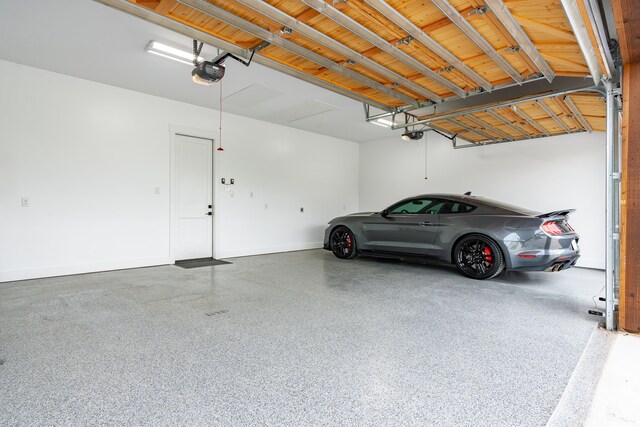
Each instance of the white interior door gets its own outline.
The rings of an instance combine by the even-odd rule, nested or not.
[[[175,228],[176,236],[175,259],[179,260],[212,257],[213,253],[212,209],[213,205],[212,198],[212,148],[213,144],[212,140],[181,135],[176,135],[175,141],[176,145],[176,205]]]

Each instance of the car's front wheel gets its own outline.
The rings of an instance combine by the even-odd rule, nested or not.
[[[356,246],[356,241],[354,236],[350,229],[344,226],[340,226],[332,231],[330,238],[330,248],[335,256],[342,259],[348,259],[353,258],[357,255]]]
[[[480,280],[492,278],[498,275],[504,268],[505,264],[503,255],[497,244],[491,239],[486,236],[478,234],[471,234],[461,239],[457,244],[454,250],[454,261],[457,267],[462,273],[471,278]]]

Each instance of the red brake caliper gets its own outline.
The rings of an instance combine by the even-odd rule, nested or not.
[[[352,241],[351,236],[348,235],[346,239],[347,243],[347,251],[350,252],[352,244]]]
[[[490,264],[491,264],[493,259],[491,250],[490,249],[488,246],[485,246],[483,250],[483,254],[486,262]]]

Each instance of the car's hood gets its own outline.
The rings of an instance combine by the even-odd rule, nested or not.
[[[368,217],[380,214],[376,212],[361,212],[359,213],[354,213],[332,219],[329,223],[334,223],[344,221],[350,218],[357,218]]]
[[[376,212],[361,212],[357,213],[353,213],[345,216],[350,217],[364,217],[371,216],[379,213]]]

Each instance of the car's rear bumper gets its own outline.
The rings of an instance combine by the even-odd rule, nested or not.
[[[540,255],[533,259],[522,259],[512,260],[512,267],[508,270],[515,271],[536,271],[555,272],[567,269],[573,267],[576,263],[580,256],[579,252],[573,252],[560,255],[555,254],[551,255]]]

